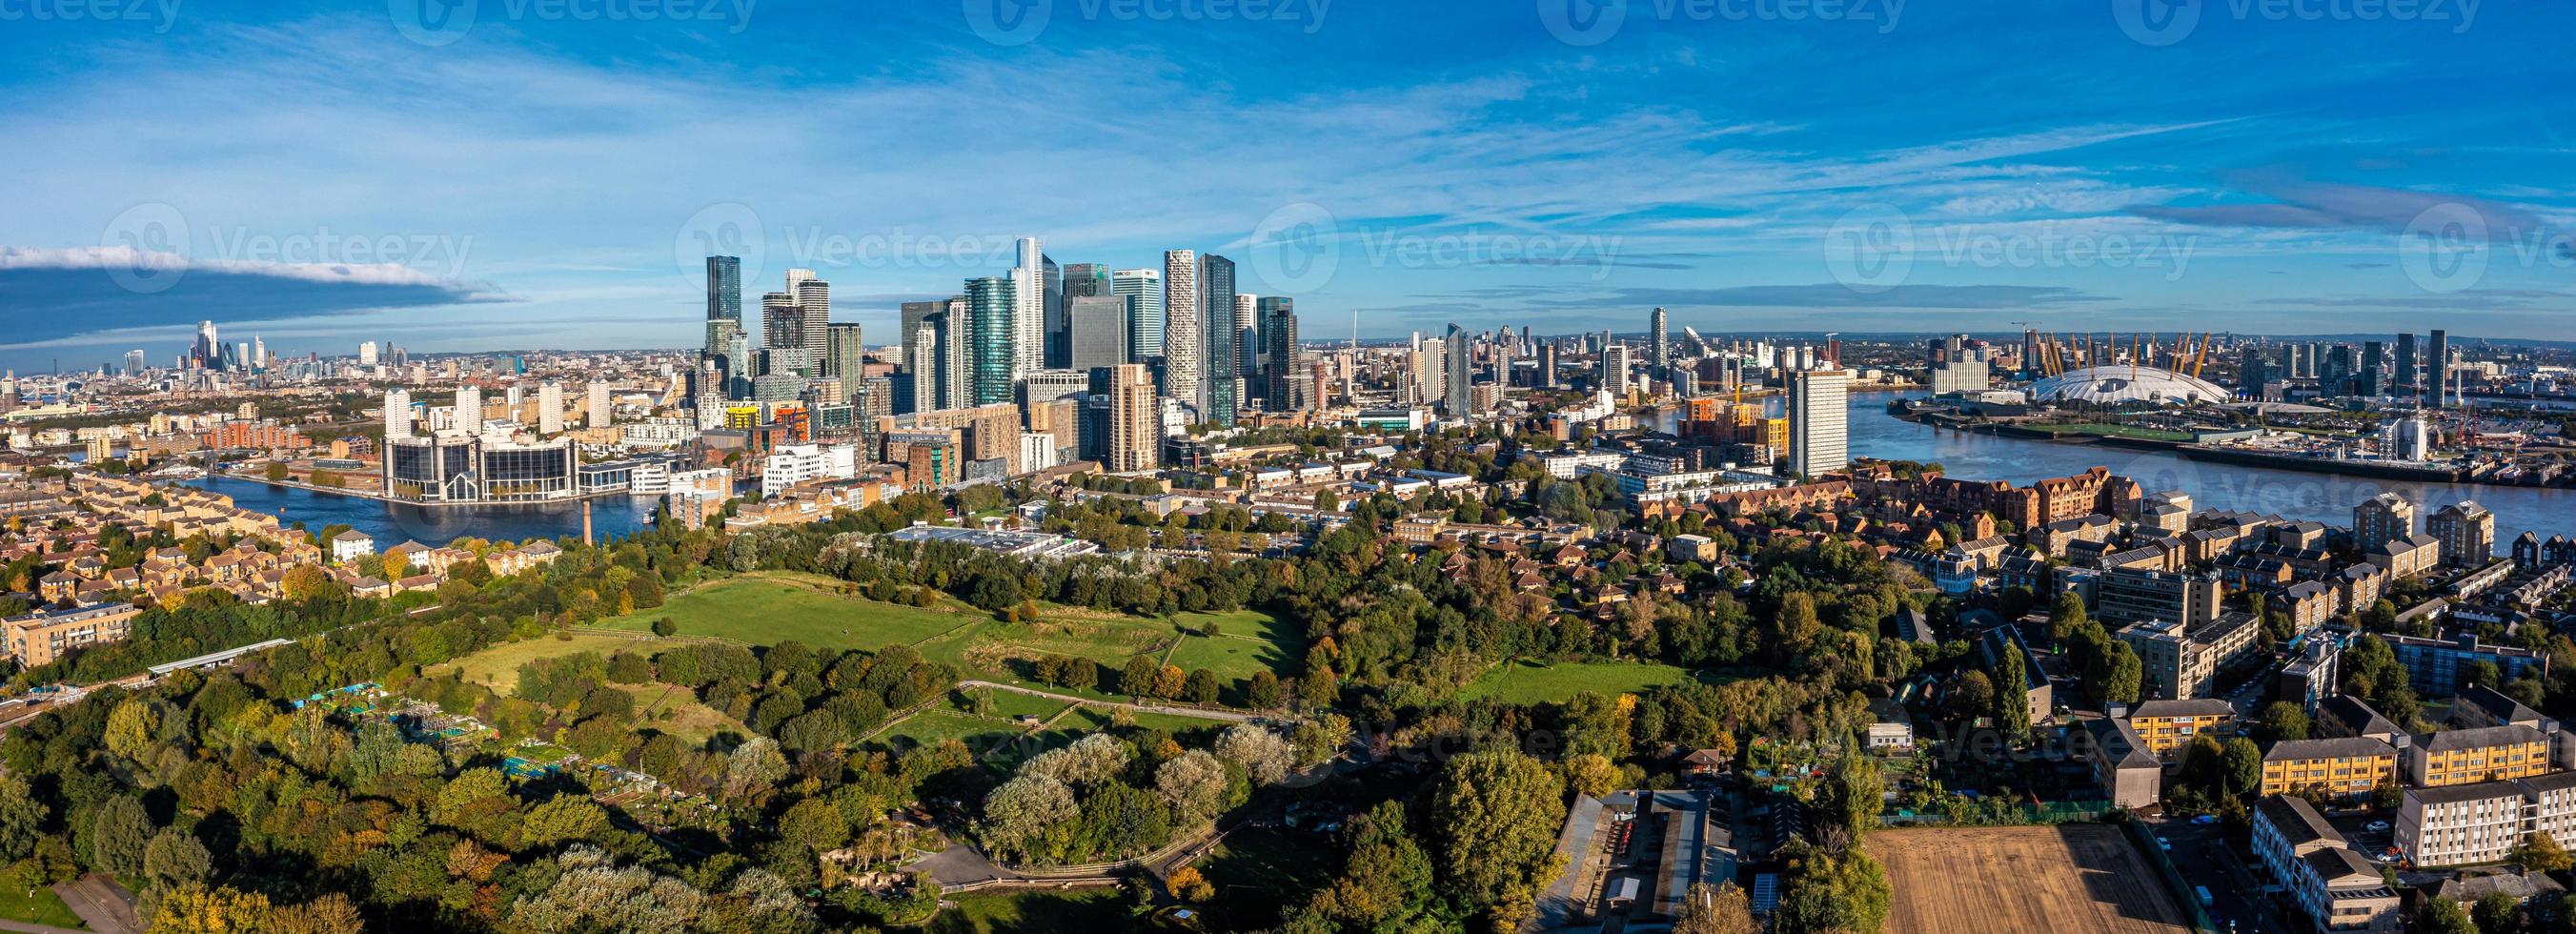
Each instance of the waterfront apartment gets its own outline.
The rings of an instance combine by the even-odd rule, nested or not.
[[[2549,741],[2547,735],[2527,725],[2508,725],[2442,731],[2419,738],[2406,752],[2406,780],[2412,787],[2431,788],[2503,781],[2540,775],[2549,770]]]
[[[129,634],[131,620],[142,612],[131,603],[114,603],[63,612],[40,612],[0,621],[0,642],[4,642],[8,653],[25,669],[55,662],[72,650],[97,644],[123,641]]]
[[[2304,795],[2312,792],[2347,801],[2364,799],[2383,784],[2397,782],[2399,751],[2389,743],[2375,738],[2351,736],[2277,741],[2263,755],[2260,790],[2264,795]]]
[[[2139,703],[2129,712],[2128,723],[2150,752],[2162,761],[2171,762],[2198,735],[2232,735],[2237,721],[2234,706],[2223,699],[2213,699],[2155,700]]]
[[[2396,891],[2388,886],[2378,869],[2352,851],[2347,840],[2301,798],[2274,795],[2257,802],[2253,815],[2252,846],[2268,874],[2289,892],[2318,932],[2394,932],[2402,930],[2401,901]]]

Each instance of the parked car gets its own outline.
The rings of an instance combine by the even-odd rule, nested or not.
[[[2157,844],[2162,851],[2168,854],[2172,853],[2172,846],[2170,842],[2166,837],[2159,835],[2156,839]]]
[[[2209,826],[2217,824],[2219,819],[2215,814],[2202,814],[2191,819],[2191,823],[2196,826]]]
[[[2365,824],[2365,830],[2372,832],[2386,832],[2392,830],[2392,825],[2387,820],[2375,820]]]

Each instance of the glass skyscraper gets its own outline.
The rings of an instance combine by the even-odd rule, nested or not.
[[[742,313],[742,289],[739,257],[711,256],[706,258],[707,304],[707,317],[711,320],[721,319],[739,321]]]
[[[1129,298],[1128,313],[1129,360],[1140,362],[1163,356],[1164,351],[1166,310],[1161,270],[1149,268],[1115,269],[1110,280],[1111,294]]]
[[[967,348],[969,407],[1014,401],[1014,353],[1018,349],[1016,321],[1019,305],[1013,280],[1002,277],[982,277],[965,281],[970,334]]]
[[[1204,346],[1206,411],[1202,413],[1205,421],[1221,426],[1233,426],[1238,405],[1236,394],[1240,357],[1240,334],[1235,325],[1235,265],[1230,259],[1214,254],[1206,254],[1200,259],[1201,332],[1205,335]]]

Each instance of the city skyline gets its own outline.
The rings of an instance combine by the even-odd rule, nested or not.
[[[1321,23],[1152,21],[1060,10],[1033,41],[998,45],[952,8],[877,10],[849,56],[850,14],[759,8],[741,24],[551,19],[490,9],[454,42],[416,43],[381,11],[301,7],[176,17],[156,44],[149,24],[28,22],[11,29],[0,85],[57,104],[4,117],[24,188],[0,236],[0,295],[27,325],[0,347],[7,365],[116,357],[211,319],[262,334],[289,356],[386,336],[420,351],[693,345],[703,246],[745,242],[747,283],[802,265],[843,284],[844,319],[890,334],[899,301],[953,293],[964,279],[1008,274],[1017,238],[1044,237],[1055,259],[1137,269],[1170,248],[1236,257],[1245,294],[1296,296],[1318,324],[1359,314],[1363,337],[1550,317],[1576,332],[1664,304],[1677,326],[1786,329],[1827,314],[1845,331],[2003,331],[2015,320],[2121,319],[2125,330],[2393,331],[2427,312],[2454,314],[2459,333],[2537,338],[2559,332],[2576,258],[2568,249],[2567,101],[2539,93],[2545,36],[2565,33],[2566,10],[2485,8],[2469,23],[2305,21],[2207,14],[2184,37],[2137,33],[2109,10],[1906,9],[1891,21],[1703,22],[1632,8],[1610,35],[1574,33],[1523,7],[1455,11],[1441,26],[1475,40],[1358,77],[1251,65],[1288,53],[1320,62],[1389,61],[1391,12],[1335,5]],[[811,128],[764,150],[757,173],[691,126],[711,116],[938,128],[1000,117],[1099,128],[1077,144],[1010,139],[969,159],[875,148]],[[358,57],[394,84],[435,89],[426,108],[331,90]],[[1263,113],[1274,130],[1217,139],[1157,127],[1194,125],[1217,113]],[[2417,78],[2475,61],[2497,77],[2476,94],[2432,87]],[[2162,79],[2246,55],[2277,66],[2222,83]],[[1945,51],[1990,40],[2052,51],[2010,66]],[[1675,96],[1670,86],[1753,88],[1794,60],[1800,84],[1776,92]],[[1031,183],[1073,175],[1116,199],[1045,195]],[[41,140],[95,154],[69,163],[18,149]],[[530,82],[565,89],[545,105],[513,99]],[[645,73],[623,49],[692,66]],[[1033,158],[1052,169],[1022,181],[998,168]]]

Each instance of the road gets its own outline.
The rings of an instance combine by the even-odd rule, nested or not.
[[[55,885],[53,889],[72,910],[81,917],[90,930],[99,934],[140,934],[145,929],[135,910],[135,897],[105,875],[91,874],[74,881]]]
[[[2299,930],[2282,918],[2271,901],[2263,896],[2257,870],[2227,851],[2223,828],[2216,825],[2198,826],[2185,819],[2166,819],[2153,822],[2154,833],[2172,843],[2169,857],[2187,885],[2205,887],[2213,894],[2214,904],[2205,910],[2222,932],[2233,922],[2238,933]]]
[[[1297,720],[1292,714],[1257,714],[1189,706],[1161,705],[1099,700],[1002,683],[977,680],[962,680],[957,684],[960,689],[985,688],[1064,702],[1125,709],[1136,711],[1244,723],[1266,720]]]

